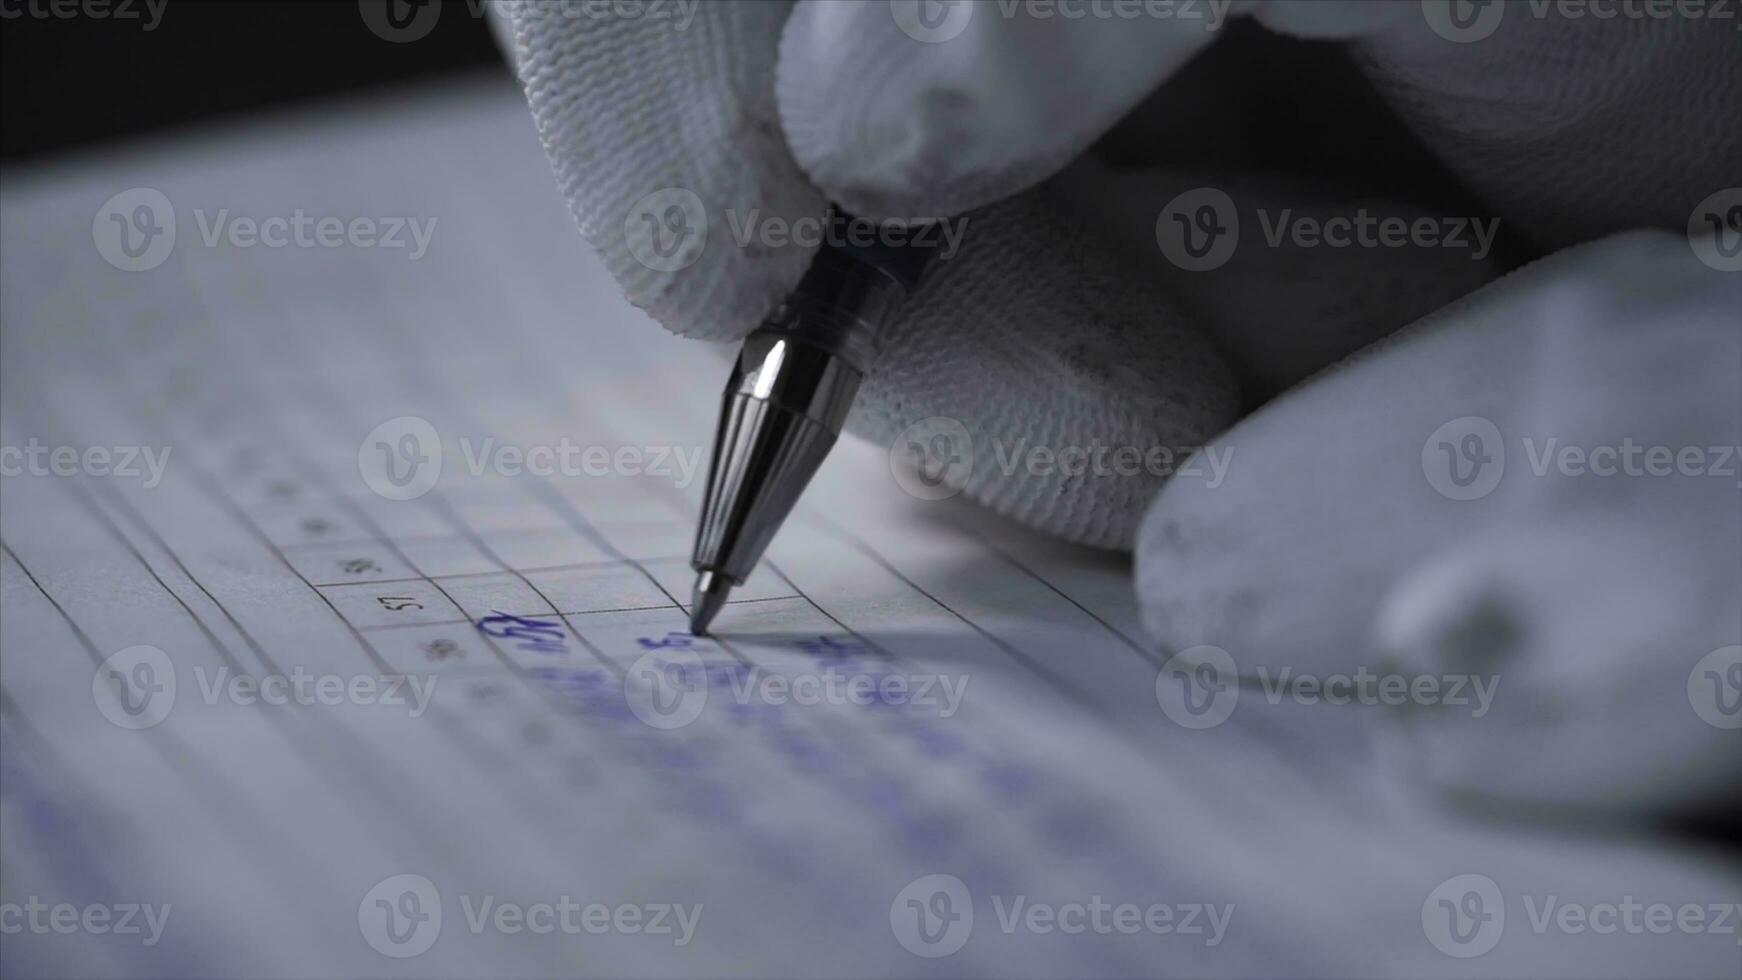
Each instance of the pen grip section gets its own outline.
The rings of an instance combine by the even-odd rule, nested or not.
[[[838,433],[844,424],[864,373],[843,357],[812,341],[811,335],[761,329],[747,338],[725,392],[728,400],[736,396],[769,402],[777,407],[808,418]]]

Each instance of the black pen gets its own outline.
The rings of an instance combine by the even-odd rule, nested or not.
[[[872,224],[832,211],[822,245],[797,289],[745,341],[726,386],[691,564],[698,574],[692,595],[690,632],[703,635],[734,589],[747,579],[837,439],[862,381],[875,362],[884,329],[918,285],[933,250],[926,245],[886,243]]]

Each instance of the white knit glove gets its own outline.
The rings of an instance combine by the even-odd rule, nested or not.
[[[629,16],[578,4],[510,4],[517,60],[541,134],[577,221],[629,298],[676,334],[723,341],[744,336],[801,278],[814,249],[759,233],[821,217],[829,200],[870,217],[966,216],[959,252],[943,255],[888,337],[883,358],[863,390],[850,428],[885,444],[913,423],[938,416],[963,422],[975,457],[966,495],[1018,520],[1083,543],[1129,548],[1143,510],[1170,470],[1169,451],[1199,446],[1244,411],[1236,373],[1259,395],[1296,379],[1491,278],[1492,262],[1404,249],[1379,258],[1331,249],[1252,248],[1211,276],[1166,266],[1154,235],[1161,201],[1135,206],[1142,242],[1127,248],[1094,203],[1036,183],[1061,168],[1221,31],[1222,19],[1036,20],[1023,9],[832,0],[810,3],[723,0]],[[1239,205],[1248,223],[1255,203],[1322,211],[1371,197],[1295,187],[1260,175],[1243,181]],[[1271,23],[1308,33],[1370,22],[1361,4],[1316,3],[1312,12],[1254,9]],[[1081,475],[1007,462],[1038,448],[1125,453]],[[1220,175],[1172,171],[1143,189],[1222,182]],[[941,35],[924,26],[926,10],[945,14]],[[1423,212],[1399,202],[1386,211],[1411,218]]]
[[[1282,35],[1340,40],[1379,101],[1407,127],[1457,183],[1464,185],[1524,251],[1546,250],[1637,226],[1683,229],[1696,203],[1729,183],[1742,152],[1742,69],[1732,24],[1687,19],[1538,16],[1532,6],[1326,0],[1179,4],[715,0],[662,6],[510,3],[517,60],[541,134],[576,219],[630,299],[679,335],[726,341],[745,335],[800,278],[814,251],[759,232],[821,218],[830,200],[867,217],[967,216],[959,252],[942,258],[891,334],[849,426],[885,444],[913,423],[939,415],[963,422],[973,441],[966,495],[1030,525],[1088,544],[1128,548],[1164,473],[1009,467],[1011,455],[1033,447],[1083,450],[1194,446],[1221,431],[1251,404],[1492,279],[1496,258],[1440,248],[1331,248],[1265,241],[1264,214],[1451,216],[1377,190],[1194,165],[1193,143],[1246,140],[1220,86],[1167,81],[1244,17]],[[1198,272],[1169,255],[1170,201],[1203,185],[1227,192],[1239,217],[1243,242],[1225,266]],[[1088,147],[1128,115],[1164,109],[1117,164],[1080,161]],[[1323,105],[1323,121],[1362,134],[1342,101]],[[1313,488],[1282,481],[1273,493],[1310,496]],[[1180,128],[1180,106],[1206,107]]]
[[[1484,289],[1258,411],[1217,441],[1233,459],[1221,487],[1176,480],[1158,496],[1137,543],[1137,586],[1147,627],[1163,644],[1207,660],[1206,646],[1225,651],[1241,676],[1265,680],[1387,675],[1430,678],[1437,690],[1363,703],[1383,706],[1400,725],[1400,772],[1457,800],[1499,803],[1509,815],[1589,808],[1608,816],[1660,816],[1736,803],[1735,762],[1742,743],[1742,383],[1742,276],[1702,262],[1685,235],[1638,231],[1563,251]]]
[[[1196,164],[1198,144],[1248,140],[1226,82],[1249,61],[1167,83],[1223,33],[1223,13],[1293,37],[1338,40],[1387,113],[1371,130],[1401,122],[1451,182],[1462,185],[1526,256],[1645,227],[1677,233],[1631,235],[1562,253],[1483,291],[1274,402],[1220,439],[1226,483],[1177,477],[1156,502],[1136,549],[1146,625],[1167,646],[1221,645],[1241,667],[1325,674],[1369,665],[1504,676],[1490,725],[1461,726],[1429,714],[1412,771],[1465,797],[1662,812],[1721,796],[1715,764],[1735,733],[1699,716],[1692,659],[1741,641],[1738,508],[1712,481],[1646,480],[1615,494],[1589,482],[1530,479],[1516,441],[1526,435],[1601,444],[1648,436],[1668,444],[1735,443],[1737,280],[1691,250],[1686,231],[1712,197],[1742,183],[1742,67],[1734,21],[1677,16],[1567,16],[1560,5],[1252,0],[1227,5],[713,1],[687,12],[693,21],[560,15],[561,5],[513,4],[516,56],[541,133],[577,221],[631,299],[676,333],[720,341],[742,337],[801,277],[812,249],[735,235],[748,221],[819,219],[831,200],[868,217],[967,216],[966,237],[910,303],[855,411],[855,431],[881,441],[932,415],[963,421],[974,441],[967,495],[1025,523],[1091,545],[1129,547],[1162,476],[1009,471],[995,456],[1014,447],[1186,447],[1218,433],[1243,410],[1236,377],[1253,403],[1491,280],[1497,259],[1425,248],[1343,249],[1265,242],[1264,215],[1453,217],[1376,189]],[[1423,473],[1434,428],[1464,415],[1490,418],[1511,443],[1505,488],[1486,503],[1450,500]],[[1180,260],[1174,219],[1195,220],[1203,186],[1228,194],[1243,241],[1219,269]],[[1333,99],[1317,121],[1361,138],[1368,118]],[[1118,123],[1116,161],[1082,159]],[[1700,683],[1736,683],[1721,651]],[[1719,713],[1739,692],[1715,687]]]

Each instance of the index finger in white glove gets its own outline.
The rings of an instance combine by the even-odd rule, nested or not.
[[[1735,773],[1742,715],[1735,701],[1742,679],[1742,487],[1729,460],[1742,441],[1742,283],[1693,262],[1673,239],[1668,248],[1685,262],[1683,274],[1659,275],[1648,321],[1616,315],[1610,297],[1562,296],[1560,313],[1543,328],[1538,377],[1506,442],[1526,450],[1495,461],[1526,478],[1504,474],[1493,496],[1510,511],[1479,534],[1449,544],[1403,577],[1382,602],[1377,619],[1378,640],[1412,673],[1441,677],[1488,676],[1499,686],[1491,711],[1412,711],[1413,775],[1464,799],[1592,808],[1614,814],[1655,815],[1737,803]]]
[[[787,0],[700,4],[692,22],[611,16],[575,16],[568,5],[528,1],[509,4],[519,68],[547,154],[578,225],[629,299],[678,334],[717,341],[742,337],[796,284],[809,264],[814,247],[735,247],[727,214],[786,223],[821,219],[829,204],[791,158],[774,106],[773,89],[780,33],[791,5]]]

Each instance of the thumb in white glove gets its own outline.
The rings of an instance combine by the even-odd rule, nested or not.
[[[1489,801],[1660,815],[1742,801],[1735,770],[1742,753],[1742,466],[1742,282],[1693,263],[1682,242],[1660,240],[1679,267],[1641,261],[1635,267],[1653,272],[1647,317],[1597,289],[1567,292],[1548,310],[1536,359],[1541,378],[1516,431],[1504,432],[1506,475],[1496,489],[1509,513],[1469,542],[1451,543],[1405,576],[1379,606],[1377,639],[1411,674],[1492,676],[1502,684],[1489,713],[1480,719],[1457,709],[1410,712],[1408,770],[1440,790]]]
[[[1474,295],[1252,415],[1216,442],[1231,466],[1221,488],[1179,480],[1164,490],[1144,525],[1136,560],[1146,626],[1173,649],[1212,644],[1229,652],[1242,674],[1296,679],[1367,673],[1437,682],[1403,705],[1405,773],[1460,798],[1655,815],[1713,804],[1733,792],[1738,698],[1735,645],[1742,642],[1742,492],[1729,458],[1742,443],[1742,283],[1697,259],[1687,237],[1637,232],[1560,253]],[[1456,683],[1458,703],[1432,700]]]

